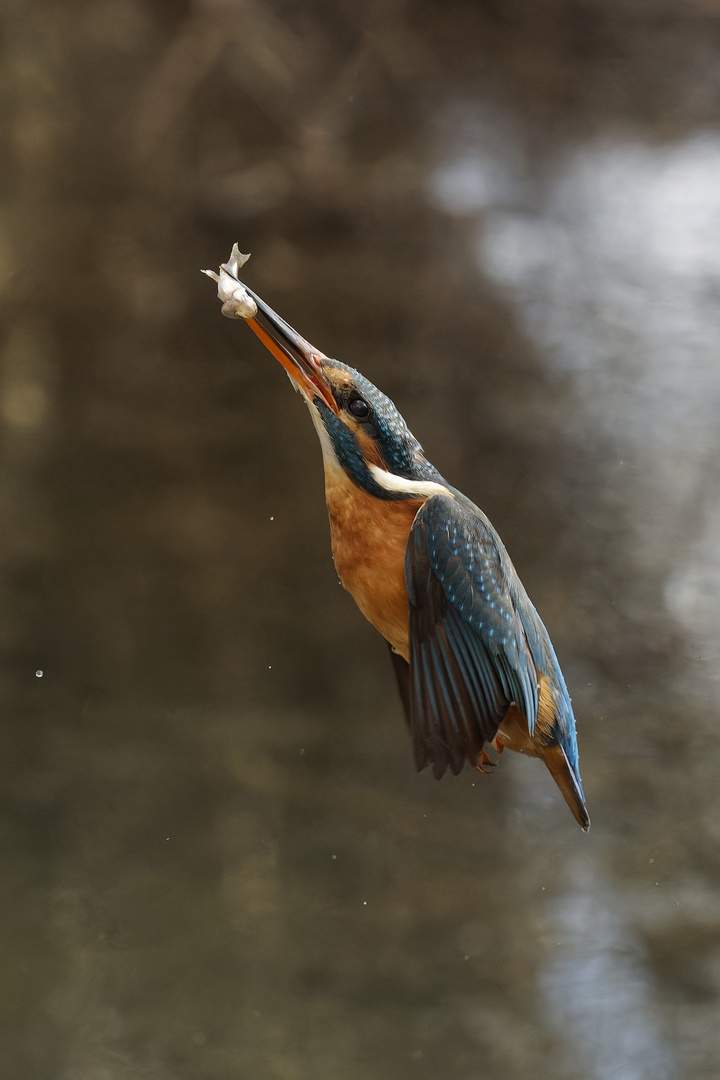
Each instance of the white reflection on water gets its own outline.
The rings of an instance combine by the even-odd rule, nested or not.
[[[501,174],[478,154],[477,194],[472,199],[472,155],[466,146],[455,147],[437,176],[432,198],[445,212],[477,217],[473,241],[478,267],[512,306],[519,327],[537,346],[538,356],[573,388],[573,406],[563,419],[570,437],[597,449],[597,504],[612,530],[623,536],[626,587],[617,604],[632,605],[632,582],[664,583],[666,608],[692,636],[689,644],[720,655],[720,180],[720,133],[708,132],[660,146],[597,139],[553,156],[550,149],[537,176],[521,176],[502,193],[496,178]],[[603,882],[597,852],[593,870],[548,909],[558,942],[540,979],[545,1003],[581,1074],[601,1080],[667,1080],[678,1075],[660,1002],[656,998],[636,913],[626,911],[610,875]],[[639,592],[638,625],[648,619],[648,598]],[[522,160],[522,154],[502,152],[500,165]]]
[[[495,207],[522,203],[527,194],[525,186],[525,157],[518,138],[517,119],[513,114],[500,109],[474,104],[470,114],[461,109],[442,116],[437,128],[443,139],[450,132],[456,141],[452,150],[430,177],[430,197],[445,213],[455,216],[467,216]]]
[[[531,196],[518,205],[519,183],[509,182],[504,198],[497,180],[521,155],[503,152],[495,170],[484,155],[460,147],[435,175],[433,198],[445,211],[459,213],[479,210],[475,249],[480,268],[511,299],[520,326],[538,346],[546,362],[573,380],[577,406],[566,425],[581,440],[590,429],[611,451],[603,465],[609,476],[622,465],[622,521],[634,534],[635,557],[646,567],[672,567],[666,582],[666,603],[673,616],[715,650],[720,649],[720,517],[712,508],[718,504],[720,422],[720,133],[706,132],[669,144],[652,146],[598,139],[556,157],[534,181]],[[477,165],[473,200],[473,160]]]
[[[509,190],[516,183],[513,174],[503,162],[483,152],[470,152],[449,162],[437,170],[433,178],[433,188],[436,199],[447,213],[465,215],[480,211],[506,200]]]
[[[566,1042],[574,1066],[598,1080],[668,1080],[678,1075],[672,1052],[664,1036],[649,989],[650,980],[640,940],[616,909],[617,902],[609,892],[590,879],[584,886],[561,897],[549,905],[548,915],[559,941],[553,958],[541,976],[541,988],[552,1019]]]

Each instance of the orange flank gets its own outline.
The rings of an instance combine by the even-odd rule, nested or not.
[[[333,557],[340,580],[366,618],[408,663],[410,658],[407,591],[404,572],[405,551],[409,533],[414,517],[424,500],[380,500],[364,492],[342,470],[328,469],[326,473],[326,496],[330,523]]]

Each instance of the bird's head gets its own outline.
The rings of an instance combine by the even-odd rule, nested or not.
[[[218,279],[224,314],[241,316],[285,369],[294,386],[306,402],[321,442],[326,470],[341,469],[356,484],[372,495],[385,499],[424,498],[438,491],[443,479],[425,457],[421,447],[392,401],[356,370],[327,356],[308,342],[247,286],[241,285],[234,274],[227,281],[227,271],[240,268],[232,262],[224,266]]]

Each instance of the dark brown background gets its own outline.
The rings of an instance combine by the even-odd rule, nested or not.
[[[720,578],[718,313],[720,297],[720,7],[714,1],[614,0],[460,3],[200,0],[188,2],[5,0],[3,9],[0,279],[7,318],[2,334],[2,641],[0,1074],[19,1080],[625,1080],[710,1080],[719,1074],[720,902],[717,722]],[[246,280],[318,347],[358,367],[395,399],[435,465],[488,511],[551,630],[574,697],[593,830],[583,837],[540,765],[506,755],[495,777],[416,777],[384,646],[338,586],[330,560],[318,447],[306,414],[276,365],[244,327],[226,322],[200,266],[218,266],[235,240],[253,253]]]

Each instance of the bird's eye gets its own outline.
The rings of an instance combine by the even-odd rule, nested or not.
[[[353,397],[348,403],[348,410],[356,419],[363,420],[368,418],[370,414],[370,409],[367,403],[360,397]]]

